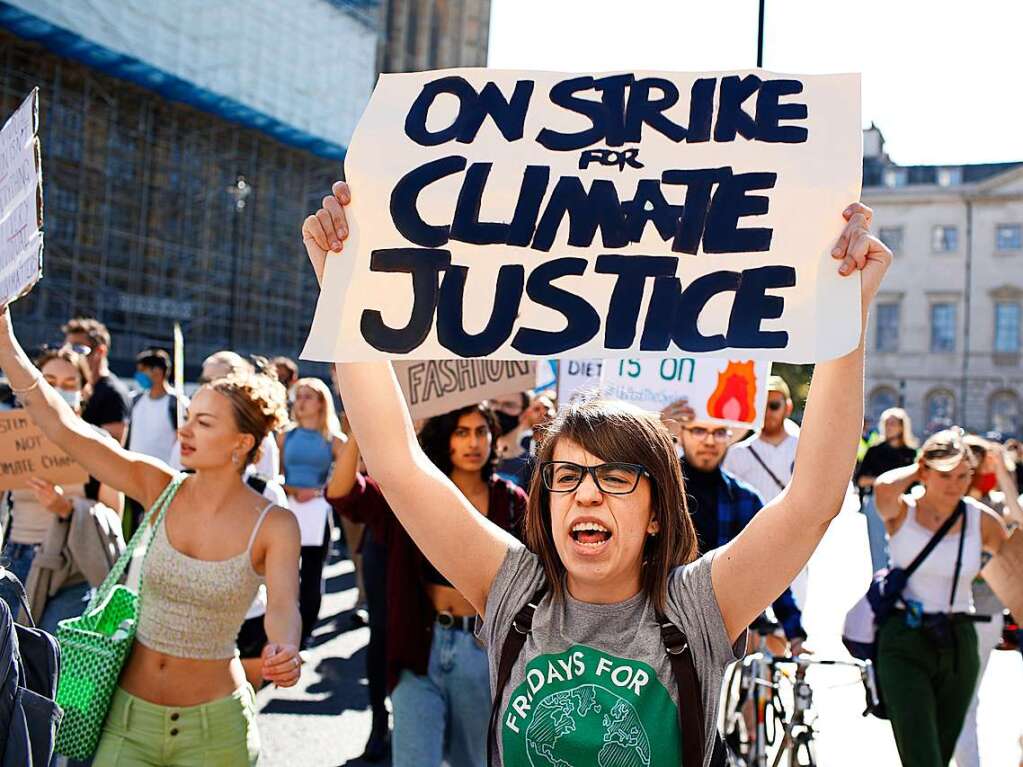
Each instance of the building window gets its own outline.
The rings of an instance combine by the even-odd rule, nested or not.
[[[952,303],[933,303],[931,307],[931,327],[930,350],[934,352],[954,352],[956,347],[956,305]]]
[[[999,224],[996,230],[996,250],[1000,252],[1009,251],[1017,251],[1023,249],[1023,227],[1019,224]]]
[[[926,430],[929,434],[954,425],[955,421],[955,398],[953,392],[943,389],[937,389],[928,393],[925,399],[925,416]]]
[[[893,254],[898,255],[902,252],[903,242],[903,227],[899,226],[881,227],[879,231],[879,237],[884,244],[891,250]]]
[[[872,423],[877,423],[881,415],[884,411],[897,405],[898,399],[896,391],[890,387],[882,386],[873,390],[868,397],[867,408],[867,416]]]
[[[899,305],[895,303],[881,303],[876,306],[875,350],[879,352],[897,352],[899,343]]]
[[[958,250],[958,229],[954,226],[935,226],[932,231],[932,250],[935,252],[954,252]]]
[[[995,321],[994,352],[1005,354],[1017,354],[1020,350],[1020,328],[1021,308],[1018,302],[995,302]]]
[[[886,168],[883,172],[883,184],[887,187],[895,187],[904,186],[907,182],[908,176],[906,168]]]
[[[945,187],[957,185],[961,182],[961,167],[947,167],[945,168],[939,168],[937,174],[937,181],[939,186]]]
[[[1021,419],[1021,409],[1020,396],[1014,391],[1007,390],[994,393],[989,402],[989,422],[992,429],[1007,437],[1020,435],[1023,430],[1023,419]]]

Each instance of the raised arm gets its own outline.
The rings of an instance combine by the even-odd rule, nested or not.
[[[482,615],[488,591],[508,549],[516,540],[476,511],[448,478],[421,451],[401,390],[389,363],[338,363],[336,369],[339,387],[352,428],[370,473],[376,479],[397,518],[430,561]],[[332,195],[324,198],[323,207],[305,221],[302,228],[304,243],[320,282],[328,252],[339,253],[348,230],[343,207],[352,199],[347,184],[336,182]]]
[[[42,432],[101,483],[121,491],[149,507],[173,476],[172,469],[156,459],[127,451],[113,439],[103,436],[82,420],[45,380],[29,359],[15,337],[9,311],[0,306],[0,364],[18,398]]]
[[[355,485],[360,453],[357,439],[352,435],[341,449],[337,458],[324,495],[329,499],[336,499],[343,498],[349,494]]]
[[[788,487],[752,519],[751,523],[715,557],[712,573],[713,583],[729,636],[735,639],[765,607],[781,594],[807,562],[842,505],[854,467],[863,417],[864,333],[869,305],[892,258],[889,249],[869,234],[871,210],[857,202],[844,212],[848,223],[831,255],[842,262],[838,270],[845,276],[861,274],[860,344],[855,350],[838,359],[816,365],[802,423],[793,477]]]
[[[919,478],[919,463],[915,462],[907,466],[899,467],[885,472],[875,479],[874,485],[875,507],[882,520],[891,523],[898,523],[906,511],[905,505],[900,499]]]

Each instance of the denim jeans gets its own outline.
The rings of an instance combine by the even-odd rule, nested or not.
[[[435,625],[433,635],[427,676],[421,676],[405,669],[391,696],[394,719],[394,731],[392,741],[392,767],[439,767],[445,759],[451,767],[485,767],[487,730],[489,722],[491,701],[487,655],[472,634],[463,630],[445,629]]]
[[[877,511],[873,494],[863,496],[861,509],[866,519],[869,545],[873,572],[889,567],[889,556],[887,536],[884,524]]]

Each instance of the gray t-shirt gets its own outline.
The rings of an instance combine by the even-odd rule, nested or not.
[[[590,604],[570,597],[556,604],[549,589],[535,611],[532,627],[500,701],[497,739],[503,767],[535,767],[539,765],[642,765],[646,767],[678,767],[681,763],[681,736],[678,725],[677,687],[651,604],[643,592],[617,604]],[[689,640],[702,690],[705,734],[705,765],[710,762],[723,674],[727,665],[743,656],[745,634],[733,646],[728,639],[711,580],[712,551],[698,560],[671,572],[666,617],[682,629]],[[500,653],[514,617],[546,580],[539,558],[519,544],[510,548],[493,582],[487,599],[486,618],[477,630],[488,649],[491,684],[495,688]]]

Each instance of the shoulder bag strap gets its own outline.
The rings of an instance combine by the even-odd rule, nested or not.
[[[119,583],[128,565],[132,559],[135,548],[150,531],[154,532],[162,521],[165,512],[174,496],[188,474],[181,473],[172,478],[146,515],[142,523],[137,528],[118,559],[88,604],[86,612],[92,611],[95,607],[103,602],[113,587]],[[156,515],[156,524],[151,527],[148,522]]]
[[[748,449],[755,459],[766,472],[779,488],[780,490],[784,490],[785,486],[768,466],[754,449],[751,443],[748,447]]]
[[[546,586],[539,589],[527,603],[519,610],[505,639],[499,660],[498,673],[493,696],[492,708],[487,737],[487,765],[493,765],[495,743],[498,721],[500,714],[500,702],[516,661],[532,628],[532,622],[535,611],[546,591]]]
[[[965,503],[961,500],[959,505],[954,513],[950,515],[934,534],[927,544],[904,571],[906,579],[908,580],[948,532],[955,523],[961,514],[965,513]]]
[[[960,509],[957,509],[957,513],[961,513],[963,520],[961,528],[956,560],[954,570],[951,593],[949,602],[950,612],[954,602],[958,586],[958,580],[961,572],[964,541],[967,535],[968,516],[965,502],[960,500]]]
[[[702,767],[703,761],[705,736],[703,722],[704,709],[701,697],[701,689],[692,654],[687,638],[683,631],[658,611],[656,616],[660,629],[661,637],[667,653],[678,689],[678,704],[679,726],[682,738],[682,767]]]

